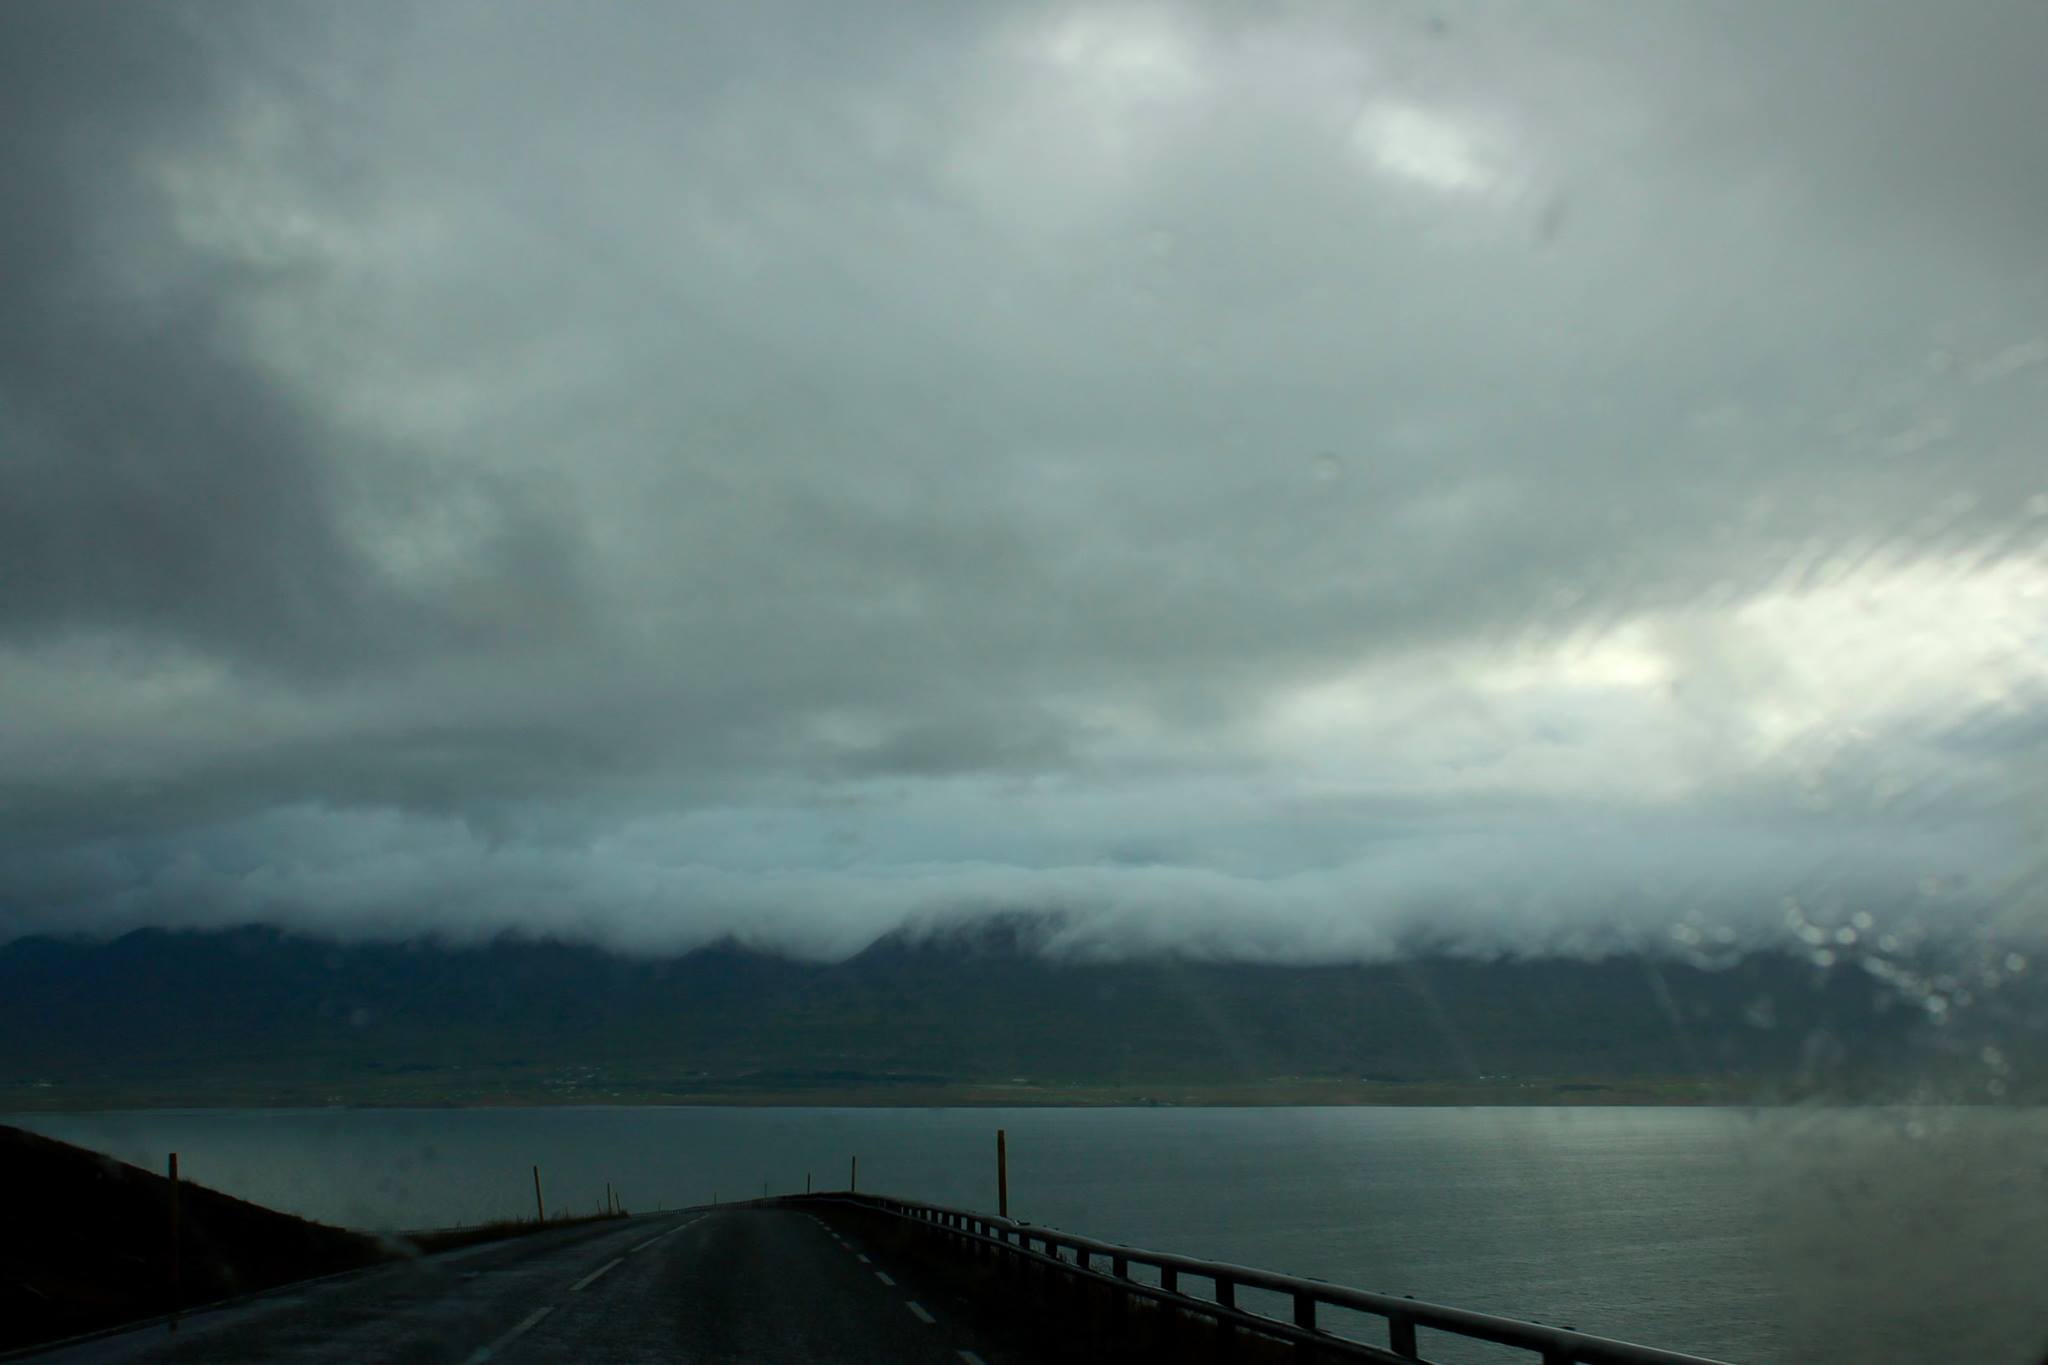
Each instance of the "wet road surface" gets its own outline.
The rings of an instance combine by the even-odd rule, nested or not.
[[[1011,1365],[1028,1357],[980,1339],[930,1294],[924,1302],[906,1267],[879,1264],[865,1247],[802,1210],[729,1208],[647,1216],[518,1238],[286,1289],[186,1317],[175,1331],[158,1324],[36,1354],[37,1365],[125,1365],[129,1362],[390,1362],[394,1365],[536,1365],[540,1362],[852,1362],[856,1365]]]

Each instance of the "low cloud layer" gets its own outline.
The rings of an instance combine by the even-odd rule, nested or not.
[[[261,920],[345,935],[548,933],[661,951],[727,936],[816,956],[992,912],[1059,911],[1059,949],[1337,961],[1432,948],[1523,953],[1872,937],[2040,937],[2048,733],[2048,105],[2034,69],[2048,25],[2037,5],[1511,13],[1458,7],[942,6],[857,15],[841,6],[512,8],[449,1],[407,5],[7,6],[0,26],[0,936]]]

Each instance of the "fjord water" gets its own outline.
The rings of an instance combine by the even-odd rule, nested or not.
[[[14,1116],[9,1121],[152,1167],[176,1149],[188,1178],[276,1207],[355,1227],[427,1227],[532,1213],[531,1165],[539,1164],[551,1210],[594,1210],[610,1180],[635,1211],[798,1190],[843,1188],[858,1153],[861,1189],[981,1208],[994,1206],[993,1131],[1008,1129],[1013,1215],[1092,1235],[1539,1320],[1742,1362],[2039,1361],[2048,1336],[2037,1271],[2048,1259],[2048,1113],[2016,1109],[1160,1109],[984,1110],[620,1108],[147,1112]],[[1526,1358],[1424,1336],[1424,1355],[1451,1362]]]

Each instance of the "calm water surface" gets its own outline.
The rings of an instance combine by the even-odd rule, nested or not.
[[[861,1110],[831,1109],[556,1108],[527,1110],[162,1111],[7,1119],[154,1168],[174,1149],[190,1179],[332,1223],[385,1228],[448,1225],[532,1212],[531,1165],[539,1164],[551,1207],[595,1209],[609,1179],[635,1211],[775,1192],[845,1186],[849,1156],[859,1153],[861,1189],[976,1207],[993,1207],[993,1131],[1008,1129],[1013,1215],[1093,1235],[1540,1320],[1745,1362],[2039,1362],[2048,1343],[2048,1114],[2038,1110],[1384,1109]],[[1425,1340],[1425,1354],[1451,1362],[1525,1358]]]

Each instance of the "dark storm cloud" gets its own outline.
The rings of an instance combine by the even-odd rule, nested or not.
[[[307,676],[353,670],[434,642],[471,643],[507,626],[476,606],[476,584],[519,595],[522,629],[544,628],[573,591],[571,523],[541,513],[526,493],[471,475],[456,488],[405,465],[403,453],[343,430],[264,370],[235,316],[273,291],[320,287],[317,261],[206,250],[168,230],[176,213],[161,171],[163,160],[226,137],[249,90],[199,38],[201,20],[234,24],[238,13],[27,4],[12,11],[0,78],[8,175],[0,365],[7,447],[0,475],[0,629],[35,640],[107,628],[184,642],[249,664]],[[392,583],[361,545],[351,523],[376,514],[378,502],[429,503],[452,496],[475,498],[491,528],[464,569],[464,587],[421,592]],[[287,150],[318,163],[334,153],[311,131]]]
[[[2042,424],[2048,413],[2048,173],[2029,55],[2048,37],[2038,8],[1678,9],[1602,14],[1161,6],[576,10],[441,3],[411,6],[10,7],[0,57],[8,195],[0,299],[0,900],[12,928],[271,918],[354,932],[535,930],[670,947],[725,933],[834,952],[896,923],[992,909],[1059,908],[1073,946],[1369,956],[1423,940],[1519,950],[1788,932],[1787,913],[2030,923],[2044,675]]]

